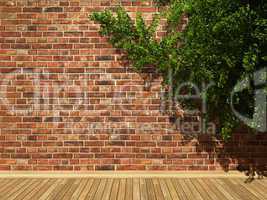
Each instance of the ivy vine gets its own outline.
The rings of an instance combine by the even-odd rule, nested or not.
[[[104,36],[109,36],[110,43],[115,47],[125,51],[129,60],[137,71],[141,72],[147,67],[153,67],[163,76],[165,85],[169,85],[172,80],[172,90],[175,94],[176,89],[184,82],[192,82],[197,85],[213,83],[213,86],[206,90],[203,90],[201,94],[207,102],[207,113],[203,113],[203,117],[207,119],[216,121],[218,125],[218,130],[225,139],[229,138],[234,129],[242,124],[242,121],[235,116],[232,110],[233,105],[237,108],[239,112],[248,117],[252,117],[255,106],[255,101],[254,94],[255,86],[252,81],[255,71],[266,67],[267,53],[267,21],[266,17],[267,9],[267,2],[263,0],[223,0],[154,0],[159,7],[164,6],[161,12],[154,15],[152,23],[147,24],[142,16],[142,13],[137,13],[136,19],[131,19],[127,12],[123,8],[119,7],[114,11],[108,10],[101,12],[95,12],[89,17],[93,20],[101,24],[100,34]],[[231,94],[237,82],[247,77],[251,79],[251,83],[247,89],[235,95],[233,101],[231,101]],[[157,29],[162,18],[167,19],[167,34],[159,41],[156,37]],[[184,31],[177,30],[184,16],[188,17],[188,22]],[[196,107],[200,104],[183,100],[183,105]],[[256,119],[253,129],[263,125],[264,121]],[[267,87],[265,83],[265,93],[267,91]],[[192,92],[190,87],[187,92]]]

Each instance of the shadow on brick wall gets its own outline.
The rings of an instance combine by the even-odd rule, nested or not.
[[[214,159],[217,164],[219,164],[224,171],[227,171],[235,169],[245,173],[248,177],[248,181],[253,180],[256,175],[260,178],[267,175],[267,133],[256,134],[240,133],[236,133],[227,141],[222,141],[218,135],[218,137],[207,135],[202,135],[197,138],[198,143],[196,146],[196,151],[200,153],[201,152],[207,152],[210,159]]]

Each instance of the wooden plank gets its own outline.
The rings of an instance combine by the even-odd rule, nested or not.
[[[168,188],[170,192],[170,194],[172,198],[172,199],[177,200],[181,199],[177,193],[175,187],[172,182],[170,178],[166,178],[165,181]]]
[[[78,179],[80,180],[79,183],[78,187],[73,193],[71,197],[72,200],[78,200],[80,195],[85,187],[88,181],[88,179],[82,178],[83,179]]]
[[[29,193],[25,196],[24,195],[23,200],[36,199],[38,198],[34,198],[34,195],[37,193],[41,193],[46,190],[43,190],[43,188],[47,187],[51,181],[50,179],[43,179],[45,180],[41,180],[43,181],[38,185]]]
[[[127,178],[126,181],[126,193],[125,198],[128,200],[132,200],[133,198],[133,182],[132,178]]]
[[[189,178],[186,178],[185,181],[185,183],[189,189],[189,191],[190,189],[194,197],[194,199],[200,200],[204,200],[201,196],[200,194],[196,189],[192,182]]]
[[[265,178],[261,178],[263,179],[255,179],[254,181],[260,184],[267,190],[267,179]]]
[[[0,188],[0,195],[9,188],[11,187],[9,186],[12,186],[19,182],[19,180],[17,179],[11,179],[7,180],[7,182],[5,183],[6,184],[1,187]]]
[[[120,182],[118,196],[118,200],[124,200],[125,198],[126,184],[126,179],[124,178],[119,180],[121,181]]]
[[[140,182],[139,178],[133,178],[133,200],[140,200],[141,199],[140,192]]]
[[[220,179],[206,179],[206,182],[210,183],[210,184],[215,186],[226,198],[227,199],[234,200],[238,199],[236,200],[241,200],[239,196],[231,191],[230,189],[229,191],[229,186],[228,188],[226,184],[225,186],[225,182],[224,184]]]
[[[247,187],[251,187],[258,193],[266,199],[267,199],[267,191],[266,193],[267,190],[263,189],[260,187],[258,185],[255,181],[250,182],[252,183],[247,183],[245,184],[249,186]]]
[[[58,193],[63,186],[64,188],[64,184],[68,181],[65,179],[58,179],[58,181],[56,181],[42,196],[38,199],[41,200],[52,199],[57,193],[57,191]]]
[[[17,179],[17,183],[16,181],[15,184],[10,186],[10,187],[5,190],[4,193],[5,193],[4,196],[6,199],[12,194],[13,194],[20,190],[20,188],[24,186],[32,180],[30,179]]]
[[[93,183],[92,184],[91,188],[86,197],[87,200],[93,200],[99,186],[101,181],[101,179],[94,179]]]
[[[14,200],[14,199],[18,200],[22,200],[26,199],[24,197],[29,195],[29,193],[30,193],[43,182],[45,181],[43,180],[37,179],[33,179],[35,180],[32,180],[32,182],[28,184],[16,195],[10,197],[9,200]]]
[[[236,193],[242,200],[249,200],[253,197],[248,196],[250,195],[246,193],[243,193],[245,192],[241,190],[242,188],[232,182],[231,179],[222,179],[222,180],[229,188],[232,192],[232,193]]]
[[[216,187],[215,186],[215,185],[210,182],[209,181],[208,183],[206,178],[199,178],[201,179],[197,179],[197,183],[198,181],[206,193],[208,193],[211,198],[211,199],[215,200],[213,199],[226,199],[226,196],[223,195],[222,191]],[[230,199],[228,198],[230,200],[233,200],[232,196],[230,196]]]
[[[11,181],[13,179],[3,178],[1,179],[0,180],[0,188],[1,188]]]
[[[52,198],[55,199],[63,199],[63,198],[65,194],[70,188],[74,182],[76,180],[72,179],[67,179],[67,180],[63,187],[60,188],[57,192]]]
[[[111,191],[110,200],[116,200],[118,196],[118,193],[120,185],[120,179],[116,178],[117,179],[114,179]]]
[[[27,182],[20,187],[17,187],[16,190],[13,190],[9,192],[8,193],[5,198],[8,199],[9,199],[13,200],[25,190],[30,187],[31,187],[35,180],[33,179],[28,179]]]
[[[163,193],[164,199],[169,200],[173,199],[172,198],[170,194],[169,190],[163,178],[159,178],[161,179],[158,179],[161,189],[162,193]]]
[[[62,180],[58,179],[49,179],[48,183],[46,184],[41,188],[40,188],[38,192],[32,194],[32,195],[31,199],[30,196],[25,197],[25,200],[39,199],[38,200],[42,197],[40,196],[43,196],[49,194],[49,192],[51,189],[52,188],[56,186],[54,185],[56,185]]]
[[[147,179],[143,179],[145,180],[148,193],[148,200],[156,200],[156,196],[154,188],[152,181],[153,180],[149,178],[145,178]]]
[[[26,179],[15,179],[11,182],[7,183],[7,185],[6,185],[1,188],[0,187],[0,192],[3,193],[3,192],[7,192],[15,187],[19,187],[17,186],[22,182],[28,180]]]
[[[71,199],[73,194],[77,189],[81,181],[81,179],[73,179],[73,181],[70,186],[65,193],[62,198],[62,199],[66,200],[67,198],[68,200]]]
[[[95,183],[96,185],[95,180],[96,179],[88,179],[88,182],[87,180],[86,184],[80,194],[78,198],[76,199],[82,200],[86,199],[87,195],[91,192],[92,185]]]
[[[173,185],[174,186],[177,193],[180,199],[185,200],[183,199],[187,199],[187,198],[180,184],[177,180],[173,178],[172,180],[171,178],[171,181]]]
[[[93,199],[96,200],[101,200],[102,198],[102,197],[105,187],[107,180],[108,179],[100,179],[100,183],[98,188],[97,189],[95,193],[95,195]]]
[[[266,197],[262,196],[261,193],[258,193],[256,188],[255,188],[253,184],[245,183],[243,179],[238,179],[238,178],[233,181],[235,181],[247,190],[259,199],[263,200],[267,199],[267,194]]]
[[[147,200],[148,198],[148,194],[145,181],[142,177],[140,180],[140,194],[141,200]]]
[[[158,180],[159,179],[153,178],[152,181],[154,188],[157,199],[158,200],[164,200],[164,198],[161,188],[160,184]]]
[[[193,200],[195,200],[195,198],[192,193],[190,189],[190,187],[189,189],[186,183],[185,184],[185,179],[176,179],[177,183],[181,186],[182,190],[183,190],[186,197],[186,199]]]
[[[209,192],[205,191],[203,187],[198,180],[199,179],[190,179],[191,182],[194,186],[199,194],[201,195],[202,199],[209,200],[214,200],[210,197]]]
[[[258,187],[262,190],[263,190],[267,191],[267,184],[265,183],[263,183],[265,182],[260,179],[261,180],[258,179],[256,179],[252,181],[252,184],[258,185],[256,186]]]
[[[113,183],[113,179],[109,178],[108,180],[107,178],[107,182],[106,185],[102,199],[103,200],[109,200],[111,195],[111,191]]]

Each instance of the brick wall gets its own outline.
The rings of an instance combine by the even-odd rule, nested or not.
[[[102,0],[0,0],[0,170],[214,170],[223,168],[232,169],[239,163],[245,163],[249,160],[258,163],[266,163],[266,148],[267,140],[266,136],[243,136],[238,135],[224,147],[218,140],[214,141],[206,136],[201,136],[199,140],[195,139],[186,139],[173,125],[169,120],[169,116],[161,112],[160,87],[161,79],[150,74],[152,79],[151,86],[148,90],[144,88],[143,76],[134,72],[118,50],[114,49],[106,42],[106,38],[100,37],[98,33],[99,26],[88,19],[88,15],[93,11],[100,10],[117,5],[123,5],[133,16],[136,11],[141,11],[148,21],[156,10],[150,2],[142,3],[134,1]],[[159,36],[163,33],[161,27],[158,32]]]

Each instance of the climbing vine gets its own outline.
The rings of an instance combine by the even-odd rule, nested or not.
[[[239,126],[243,122],[232,112],[233,106],[244,116],[252,118],[255,107],[255,99],[254,94],[255,86],[253,80],[255,71],[266,67],[267,53],[267,21],[266,17],[267,9],[267,3],[263,0],[182,0],[154,0],[157,6],[162,7],[161,12],[154,15],[152,23],[147,24],[141,13],[137,13],[136,19],[131,19],[127,12],[123,8],[119,7],[114,11],[108,10],[101,12],[96,12],[91,15],[91,19],[101,24],[100,33],[104,36],[109,36],[110,43],[115,47],[124,50],[129,60],[137,71],[141,72],[148,67],[152,67],[163,76],[164,83],[175,94],[176,89],[184,82],[191,82],[198,86],[206,84],[212,83],[212,87],[201,91],[201,95],[207,102],[207,113],[202,113],[205,119],[216,121],[219,131],[225,139],[229,138],[234,129]],[[156,32],[162,18],[167,19],[166,35],[159,40],[156,37]],[[248,78],[250,83],[246,89],[234,95],[231,95],[234,87],[240,81]],[[259,119],[261,115],[249,126],[255,130],[264,125],[264,120]],[[189,106],[196,107],[200,104],[186,100],[180,100],[184,107]],[[188,19],[185,30],[181,31],[177,28],[181,25],[181,21],[186,15]],[[187,88],[187,93],[193,93],[192,88]],[[266,81],[265,83],[265,93],[267,90]]]

